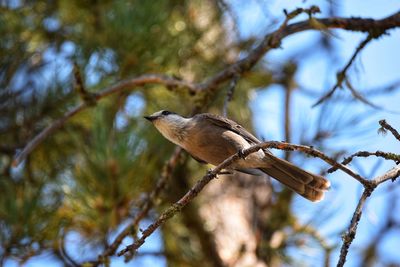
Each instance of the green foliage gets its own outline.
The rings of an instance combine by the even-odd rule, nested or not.
[[[128,91],[101,101],[95,106],[75,116],[31,153],[26,161],[16,169],[10,165],[16,150],[21,148],[45,127],[82,101],[73,88],[72,63],[76,62],[81,71],[87,91],[92,92],[102,89],[124,78],[146,73],[164,73],[178,76],[195,81],[219,70],[229,59],[229,48],[222,23],[221,10],[213,1],[96,1],[60,0],[56,1],[23,1],[15,6],[1,4],[0,21],[0,93],[1,107],[0,138],[1,142],[0,169],[1,173],[0,186],[0,241],[4,250],[2,259],[15,256],[22,262],[37,254],[48,251],[59,257],[62,247],[58,244],[70,232],[79,233],[86,243],[94,247],[100,245],[133,214],[138,199],[151,190],[159,177],[162,166],[175,147],[161,137],[140,115],[167,108],[189,116],[195,105],[204,106],[204,96],[192,96],[182,90],[167,90],[162,86],[146,86],[139,89],[140,93]],[[245,85],[241,88],[236,100],[230,107],[233,115],[247,120],[249,112],[243,113],[248,99]],[[225,94],[219,94],[212,105],[219,106]],[[263,77],[254,76],[254,84],[264,85]],[[166,235],[166,244],[171,244],[174,237]],[[190,257],[201,259],[201,253]],[[90,257],[96,259],[97,255],[93,253]]]

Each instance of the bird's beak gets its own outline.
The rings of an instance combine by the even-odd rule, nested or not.
[[[144,116],[144,118],[150,121],[153,121],[158,117],[154,116]]]

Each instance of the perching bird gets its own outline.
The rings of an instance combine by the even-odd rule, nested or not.
[[[261,142],[240,125],[231,120],[221,116],[208,113],[198,114],[190,118],[183,117],[173,112],[163,110],[144,117],[152,122],[162,135],[169,140],[187,151],[195,159],[201,162],[218,165],[232,155],[255,144]],[[298,167],[287,161],[276,157],[267,149],[260,150],[245,157],[245,159],[239,159],[229,168],[246,173],[256,175],[259,170],[276,179],[300,195],[312,201],[319,201],[323,199],[324,193],[330,186],[330,182],[321,176],[313,174]]]

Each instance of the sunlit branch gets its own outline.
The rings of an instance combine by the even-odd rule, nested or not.
[[[337,264],[338,267],[342,267],[345,263],[348,252],[348,250],[351,244],[355,237],[359,220],[360,220],[362,214],[362,210],[368,197],[370,196],[373,190],[374,189],[365,189],[361,197],[353,214],[350,225],[347,231],[342,237],[343,243],[340,252],[339,260]]]
[[[365,157],[374,156],[386,159],[387,160],[391,160],[395,162],[396,163],[400,163],[400,155],[392,153],[385,152],[379,151],[374,152],[364,151],[359,151],[345,158],[342,162],[343,165],[347,165],[348,164],[356,157]],[[334,172],[336,169],[337,168],[333,167],[326,172],[330,173]]]
[[[207,184],[219,174],[222,170],[227,168],[239,159],[244,158],[250,154],[265,148],[274,148],[284,150],[299,150],[312,156],[320,158],[329,164],[337,167],[357,180],[364,185],[368,184],[368,181],[341,164],[332,159],[321,152],[311,147],[280,142],[270,141],[272,142],[266,142],[255,145],[238,153],[233,155],[211,170],[199,180],[196,183],[185,195],[171,206],[159,216],[157,220],[151,224],[142,232],[142,236],[133,243],[117,253],[119,257],[129,252],[136,252],[137,249],[142,246],[147,238],[157,229],[168,220],[179,212],[200,193]]]

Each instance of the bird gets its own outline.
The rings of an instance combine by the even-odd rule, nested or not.
[[[184,149],[196,160],[202,163],[208,163],[216,166],[232,155],[261,142],[261,141],[240,125],[234,121],[219,115],[208,113],[201,113],[197,114],[192,117],[184,117],[174,112],[166,110],[161,110],[143,118],[150,121],[161,134],[168,140]],[[253,175],[259,175],[263,173],[274,178],[292,190],[308,200],[315,202],[323,200],[324,194],[330,187],[330,182],[326,178],[309,172],[283,159],[276,157],[267,149],[260,149],[258,151],[238,160],[231,165],[227,170],[234,170]]]

